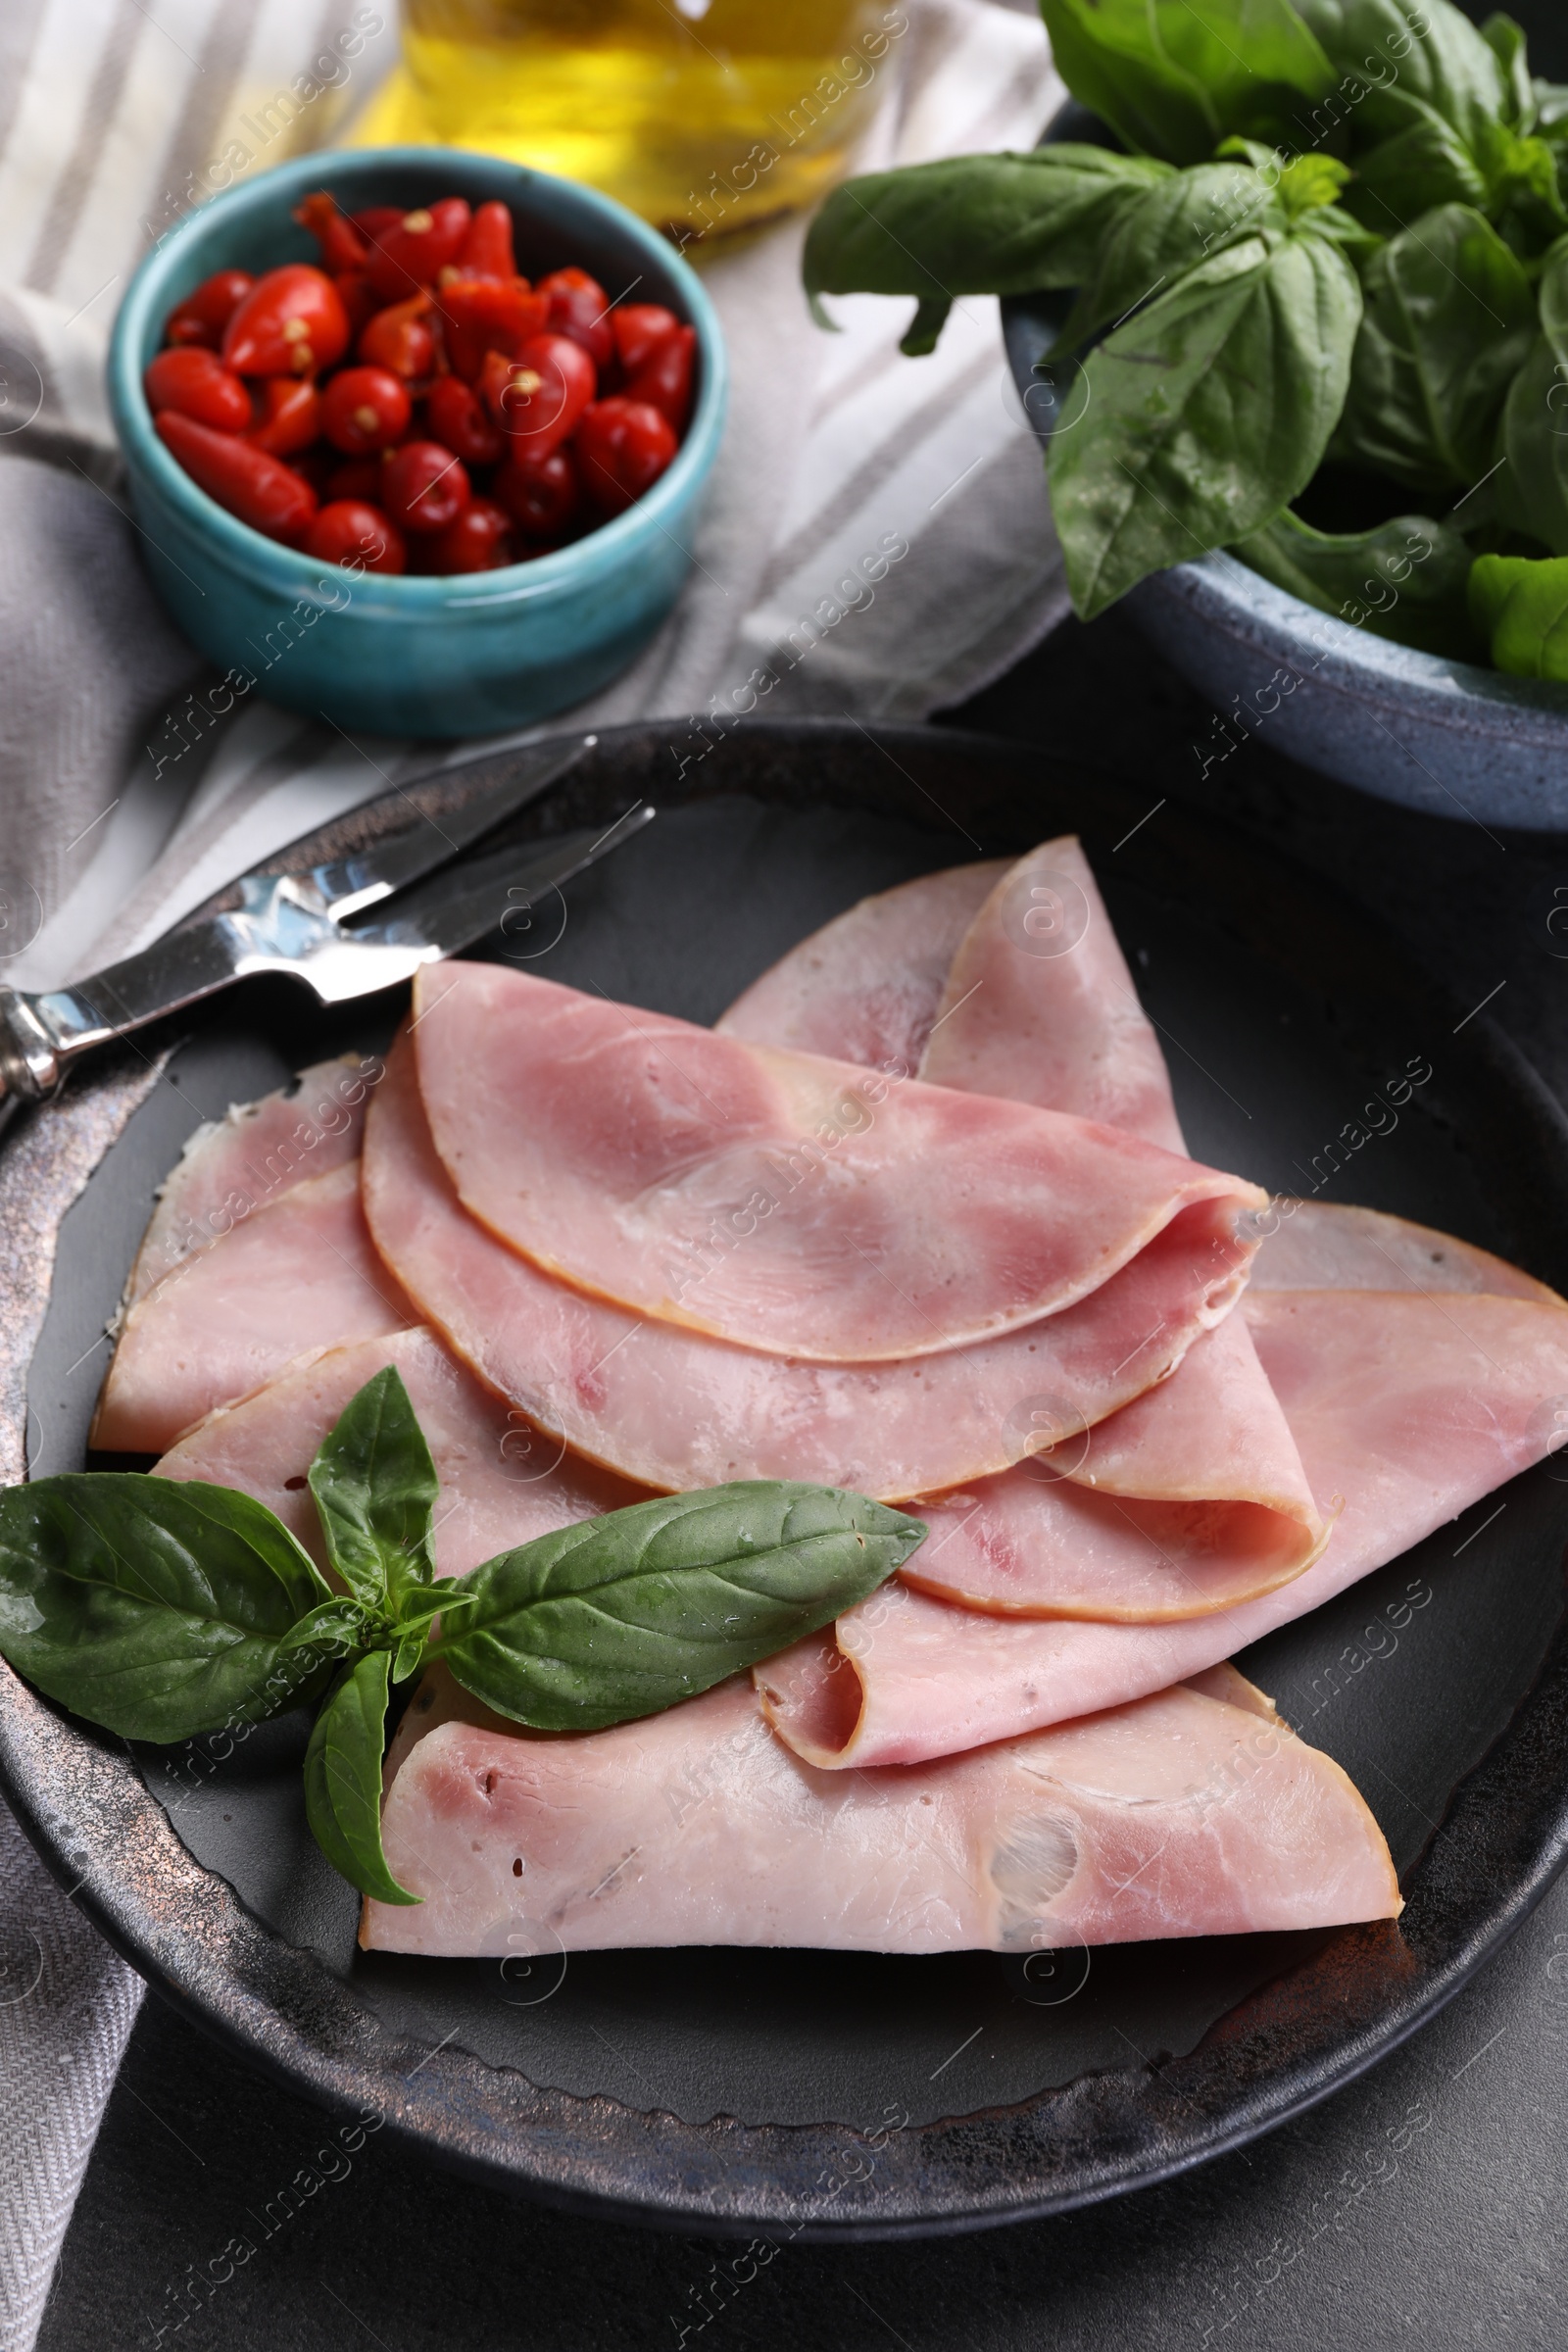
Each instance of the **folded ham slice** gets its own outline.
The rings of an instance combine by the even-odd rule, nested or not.
[[[406,1042],[395,1048],[368,1115],[364,1170],[364,1205],[376,1246],[420,1313],[483,1381],[579,1451],[642,1483],[676,1491],[747,1477],[794,1477],[841,1485],[890,1499],[1005,1467],[1039,1444],[1038,1413],[1066,1410],[1064,1423],[1097,1421],[1159,1379],[1201,1331],[1230,1312],[1249,1263],[1230,1202],[1208,1201],[1184,1211],[1129,1265],[1075,1306],[1011,1334],[906,1364],[817,1364],[769,1355],[634,1315],[560,1282],[498,1243],[465,1209],[435,1152]]]
[[[1561,1303],[1557,1294],[1508,1262],[1456,1238],[1387,1213],[1356,1206],[1282,1199],[1261,1220],[1266,1235],[1250,1270],[1252,1290],[1348,1289],[1362,1291],[1476,1292]]]
[[[1327,1539],[1296,1448],[1244,1325],[1234,1317],[1194,1344],[1174,1377],[1082,1438],[1004,1474],[921,1503],[932,1536],[908,1566],[908,1581],[945,1598],[999,1612],[1151,1622],[1220,1610],[1300,1575]],[[955,1089],[1016,1097],[1043,1108],[1109,1120],[1177,1152],[1185,1149],[1159,1042],[1142,1007],[1088,861],[1074,837],[1048,842],[1012,866],[968,869],[993,879],[954,956],[939,1006],[930,1012],[921,1074]],[[775,1016],[830,1053],[851,1054],[862,1033],[875,958],[891,1002],[930,1004],[932,957],[926,914],[926,883],[915,882],[865,904],[801,946],[732,1008],[756,1039]],[[953,876],[937,876],[936,912],[961,902]],[[1058,1396],[1054,1411],[1066,1429],[1075,1426],[1070,1395]]]
[[[268,1505],[324,1567],[319,1522],[307,1481],[309,1466],[323,1440],[359,1389],[389,1364],[400,1373],[429,1446],[441,1488],[434,1532],[437,1574],[452,1577],[534,1537],[644,1498],[644,1492],[551,1445],[455,1361],[431,1332],[418,1328],[331,1349],[293,1366],[241,1402],[219,1408],[179,1441],[156,1466],[157,1476],[233,1486]]]
[[[721,1033],[883,1069],[916,1073],[940,1008],[950,969],[967,930],[992,889],[1009,869],[1005,861],[991,861],[931,873],[862,902],[799,944],[738,998],[715,1025]]]
[[[203,1123],[187,1142],[181,1158],[163,1186],[126,1287],[126,1307],[151,1291],[175,1265],[300,1182],[318,1177],[359,1156],[367,1090],[379,1073],[379,1060],[347,1055],[306,1068],[286,1087],[247,1104],[231,1106],[222,1120]]]
[[[993,887],[956,951],[922,1063],[921,1078],[968,1091],[1005,1096],[1118,1126],[1177,1152],[1186,1152],[1159,1041],[1140,1003],[1091,868],[1075,836],[1047,842],[1008,869]]]
[[[815,1764],[839,1767],[915,1762],[1124,1702],[1193,1676],[1323,1603],[1559,1446],[1568,1393],[1568,1305],[1519,1297],[1325,1292],[1250,1293],[1242,1304],[1265,1370],[1289,1421],[1320,1509],[1339,1512],[1331,1542],[1306,1573],[1260,1597],[1211,1615],[1159,1625],[1051,1623],[978,1615],[894,1584],[838,1621],[837,1628],[756,1670],[770,1719],[795,1750]]]
[[[1152,1622],[1205,1614],[1274,1589],[1300,1574],[1328,1538],[1288,1423],[1260,1367],[1245,1324],[1235,1314],[1195,1344],[1175,1376],[1086,1432],[982,1483],[919,1502],[930,1536],[902,1571],[906,1583],[941,1597],[999,1614]]]
[[[749,1685],[734,1681],[657,1717],[577,1738],[530,1737],[450,1718],[416,1739],[396,1769],[383,1809],[383,1842],[393,1875],[422,1900],[416,1908],[366,1902],[360,1938],[365,1947],[445,1956],[508,1956],[613,1947],[740,1944],[926,1953],[978,1948],[1016,1952],[1154,1938],[1323,1927],[1397,1915],[1401,1900],[1384,1838],[1346,1774],[1281,1724],[1256,1692],[1244,1704],[1177,1689],[1089,1721],[916,1770],[831,1776],[805,1767],[770,1736]]]
[[[370,1244],[360,1204],[358,1162],[350,1162],[323,1176],[300,1182],[177,1265],[132,1307],[121,1332],[89,1440],[100,1450],[160,1453],[214,1407],[250,1394],[297,1356],[362,1338],[380,1337],[420,1320]]]
[[[1130,1261],[1184,1208],[1210,1199],[1261,1209],[1267,1199],[1257,1188],[1095,1123],[979,1095],[874,1076],[846,1063],[751,1044],[492,965],[452,964],[416,977],[415,1029],[420,1087],[436,1147],[469,1211],[517,1251],[573,1285],[653,1317],[757,1348],[826,1362],[922,1357],[1019,1328],[1074,1303]]]

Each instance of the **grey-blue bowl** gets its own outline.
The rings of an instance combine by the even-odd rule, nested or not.
[[[501,160],[456,150],[405,147],[304,156],[220,194],[183,220],[140,266],[118,315],[109,359],[109,389],[144,555],[160,594],[184,632],[212,662],[248,681],[242,689],[355,729],[463,737],[526,724],[580,702],[622,670],[661,624],[688,573],[692,531],[722,431],[727,368],[715,314],[695,274],[655,231],[603,194]],[[445,577],[353,574],[273,542],[227,514],[197,486],[158,440],[140,384],[172,306],[217,269],[262,270],[318,256],[314,239],[290,218],[303,195],[326,186],[349,211],[386,202],[410,208],[447,194],[507,202],[514,216],[518,266],[530,277],[571,263],[589,270],[612,297],[663,303],[697,328],[700,373],[693,415],[679,454],[648,494],[624,514],[556,553],[491,572]]]
[[[1149,577],[1124,600],[1143,633],[1215,705],[1215,728],[1194,748],[1196,763],[1220,760],[1249,734],[1326,774],[1393,802],[1455,819],[1549,831],[1568,830],[1568,686],[1516,678],[1487,667],[1408,649],[1342,621],[1267,581],[1232,556],[1217,552]],[[1059,391],[1047,362],[1070,307],[1071,296],[1041,294],[1003,302],[1004,334],[1011,374],[1042,442],[1054,425]],[[1091,117],[1068,105],[1048,128],[1047,139],[1105,136]]]

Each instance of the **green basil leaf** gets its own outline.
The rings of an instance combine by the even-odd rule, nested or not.
[[[1450,202],[1485,209],[1490,201],[1490,180],[1475,150],[1454,127],[1433,112],[1423,111],[1402,128],[1356,158],[1354,177],[1343,201],[1362,223],[1386,236],[1395,235],[1427,212]]]
[[[1537,288],[1542,331],[1510,388],[1504,409],[1499,448],[1505,461],[1492,483],[1499,520],[1537,540],[1557,556],[1568,556],[1568,237],[1562,238],[1545,255]]]
[[[1089,400],[1081,423],[1052,439],[1048,461],[1054,514],[1075,607],[1086,619],[1105,608],[1148,573],[1245,537],[1297,496],[1315,472],[1343,403],[1361,302],[1354,270],[1332,242],[1301,227],[1283,235],[1248,238],[1193,270],[1092,353],[1085,366]]]
[[[0,1492],[0,1653],[32,1684],[74,1711],[126,1738],[168,1741],[272,1716],[314,1694],[323,1677],[309,1652],[286,1653],[290,1630],[329,1592],[304,1549],[265,1506],[232,1489],[121,1473],[66,1473]]]
[[[389,1654],[382,1650],[366,1655],[340,1676],[318,1716],[305,1756],[304,1773],[307,1812],[312,1833],[333,1866],[363,1893],[387,1903],[412,1904],[421,1899],[401,1886],[389,1872],[381,1840],[380,1813],[386,1715],[389,1691]]]
[[[1510,97],[1498,57],[1466,16],[1446,0],[1297,0],[1296,11],[1319,42],[1339,84],[1336,99],[1358,151],[1400,133],[1417,121],[1437,118],[1472,146],[1482,125],[1506,120]]]
[[[1474,622],[1490,642],[1493,662],[1498,669],[1521,676],[1568,682],[1568,558],[1529,559],[1489,555],[1477,559],[1471,573],[1470,602]]]
[[[1504,96],[1502,120],[1513,129],[1526,134],[1534,127],[1537,115],[1536,92],[1529,70],[1526,33],[1516,21],[1500,12],[1484,21],[1479,28],[1482,40],[1492,49],[1500,69]]]
[[[1536,305],[1528,276],[1517,258],[1474,208],[1451,204],[1429,214],[1371,257],[1365,275],[1365,313],[1355,344],[1348,396],[1331,454],[1424,491],[1468,487],[1490,469],[1498,412],[1536,332]]]
[[[1568,353],[1555,339],[1539,336],[1509,392],[1503,416],[1501,445],[1505,462],[1494,480],[1496,513],[1501,522],[1539,541],[1556,557],[1568,557]]]
[[[1104,325],[1121,321],[1211,256],[1269,226],[1284,227],[1287,216],[1267,177],[1250,162],[1220,160],[1175,173],[1127,202],[1109,228],[1092,273],[1088,276],[1060,336],[1062,347],[1071,351]]]
[[[650,1500],[546,1535],[481,1565],[457,1582],[474,1604],[436,1649],[460,1683],[498,1712],[541,1730],[586,1730],[659,1712],[779,1651],[862,1599],[908,1557],[926,1534],[923,1524],[858,1494],[795,1483],[759,1481]]]
[[[1390,640],[1455,659],[1485,660],[1485,647],[1470,619],[1467,597],[1472,552],[1453,525],[1422,516],[1404,514],[1358,534],[1319,533],[1287,509],[1232,551],[1267,578],[1321,610]]]
[[[1553,144],[1568,138],[1568,84],[1556,84],[1538,77],[1534,83],[1536,110],[1535,130]]]
[[[406,1630],[397,1644],[392,1663],[391,1678],[394,1685],[401,1686],[422,1667],[427,1647],[429,1628],[428,1623],[421,1623]]]
[[[322,1660],[341,1657],[362,1646],[379,1630],[378,1622],[356,1598],[338,1596],[318,1604],[295,1622],[279,1645],[280,1657],[304,1650],[317,1650]]]
[[[935,349],[952,308],[952,300],[946,296],[922,296],[918,301],[913,320],[901,339],[900,347],[905,356],[914,357],[927,356]]]
[[[1073,95],[1108,122],[1130,147],[1187,165],[1202,162],[1226,132],[1246,133],[1273,146],[1300,143],[1295,123],[1302,104],[1326,97],[1336,78],[1322,48],[1289,0],[1230,0],[1227,6],[1193,7],[1188,0],[1040,0],[1055,63]]]
[[[1487,181],[1486,211],[1506,242],[1527,261],[1538,257],[1568,228],[1568,211],[1559,184],[1557,157],[1544,139],[1521,136],[1503,125],[1493,125],[1484,131],[1477,147]]]
[[[849,180],[830,195],[810,224],[803,262],[804,284],[814,305],[820,295],[857,292],[912,295],[922,303],[915,332],[934,338],[946,314],[937,308],[956,295],[1023,292],[1077,284],[1092,271],[1102,240],[1122,208],[1169,172],[1167,167],[1091,146],[1064,143],[1024,154],[955,158]]]
[[[396,1606],[406,1591],[428,1588],[434,1576],[432,1526],[439,1486],[429,1449],[397,1368],[388,1365],[356,1394],[319,1448],[308,1474],[331,1562],[353,1594],[369,1607]]]

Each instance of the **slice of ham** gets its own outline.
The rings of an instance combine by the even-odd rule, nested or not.
[[[358,1339],[383,1336],[420,1320],[371,1246],[360,1205],[358,1162],[350,1162],[326,1175],[299,1182],[218,1240],[184,1259],[133,1307],[122,1328],[89,1441],[102,1450],[160,1453],[215,1407],[246,1396],[299,1356]]]
[[[993,887],[956,953],[919,1074],[927,1081],[986,1095],[1003,1095],[1119,1127],[1178,1153],[1186,1152],[1158,1039],[1144,1011],[1090,866],[1075,836],[1047,842],[1008,869]]]
[[[1252,1290],[1348,1289],[1373,1292],[1396,1291],[1465,1292],[1525,1298],[1560,1304],[1557,1294],[1508,1262],[1448,1235],[1384,1212],[1348,1205],[1282,1199],[1261,1219],[1267,1234],[1252,1264],[1250,1283]]]
[[[1303,1571],[1327,1538],[1292,1438],[1242,1322],[1233,1317],[1196,1343],[1173,1377],[1081,1439],[1015,1469],[920,1506],[933,1531],[906,1575],[922,1591],[995,1612],[1150,1622],[1216,1611],[1277,1587]],[[954,955],[920,1071],[955,1089],[1017,1097],[1043,1108],[1109,1120],[1177,1152],[1185,1149],[1159,1042],[1142,1007],[1088,861],[1074,837],[1047,842],[1011,867],[968,869],[990,884]],[[851,1054],[874,957],[892,1002],[929,1001],[932,975],[920,882],[861,906],[798,950],[740,1002],[749,1034],[760,1038],[769,1016],[789,1020],[828,1052]],[[953,876],[930,877],[959,903]],[[1057,1405],[1070,1426],[1070,1399]]]
[[[1073,1441],[1048,1449],[998,1477],[919,1503],[930,1537],[902,1572],[907,1584],[940,1597],[998,1614],[1150,1622],[1207,1614],[1273,1589],[1301,1574],[1327,1539],[1290,1426],[1261,1369],[1244,1322],[1234,1315],[1194,1345],[1176,1375]]]
[[[359,1156],[367,1093],[381,1073],[380,1059],[347,1055],[306,1068],[288,1086],[250,1103],[231,1106],[222,1120],[204,1123],[187,1142],[181,1159],[163,1185],[127,1285],[124,1303],[127,1307],[146,1295],[178,1264],[300,1182],[317,1178]]]
[[[157,1476],[235,1487],[268,1505],[324,1567],[318,1517],[306,1479],[317,1449],[360,1388],[390,1364],[401,1375],[432,1455],[441,1490],[434,1531],[437,1575],[454,1576],[539,1535],[644,1498],[642,1491],[542,1442],[526,1423],[456,1362],[431,1332],[416,1328],[332,1349],[288,1368],[254,1395],[209,1415],[155,1465]]]
[[[1213,1199],[1243,1209],[1266,1205],[1259,1189],[1093,1122],[909,1080],[901,1084],[826,1058],[764,1048],[492,965],[450,964],[415,980],[419,1084],[437,1149],[469,1211],[521,1254],[574,1286],[650,1316],[759,1349],[823,1361],[903,1360],[975,1343],[1062,1310],[1127,1264],[1185,1207]]]
[[[754,1476],[820,1480],[891,1499],[1005,1467],[1038,1444],[1037,1411],[1097,1421],[1161,1377],[1202,1330],[1230,1312],[1249,1262],[1228,1202],[1204,1202],[1180,1214],[1131,1264],[1076,1306],[1012,1334],[906,1364],[814,1364],[762,1353],[630,1314],[558,1281],[497,1242],[464,1208],[430,1140],[407,1042],[394,1049],[367,1123],[364,1205],[376,1246],[421,1313],[482,1380],[578,1451],[639,1482],[675,1491]]]
[[[1401,1902],[1385,1839],[1345,1773],[1268,1713],[1258,1693],[1244,1707],[1183,1688],[1098,1718],[924,1768],[832,1776],[804,1767],[769,1735],[749,1686],[735,1681],[660,1716],[576,1738],[527,1737],[449,1719],[418,1737],[397,1770],[383,1808],[382,1838],[392,1874],[422,1901],[416,1907],[366,1903],[360,1940],[366,1947],[445,1956],[505,1956],[616,1947],[737,1944],[926,1953],[976,1948],[1021,1952],[1070,1945],[1324,1927],[1397,1915]]]
[[[802,942],[736,1000],[715,1026],[723,1034],[888,1070],[916,1073],[941,1005],[950,968],[974,916],[1008,866],[992,860],[930,873],[860,903]]]
[[[756,1671],[769,1717],[794,1749],[814,1764],[839,1767],[915,1762],[1124,1702],[1199,1673],[1309,1611],[1407,1548],[1559,1446],[1568,1388],[1568,1306],[1518,1297],[1325,1292],[1249,1293],[1242,1309],[1292,1430],[1320,1509],[1338,1514],[1331,1542],[1305,1573],[1272,1592],[1212,1615],[1160,1625],[1052,1623],[979,1615],[894,1584],[841,1619],[831,1635],[814,1638]]]

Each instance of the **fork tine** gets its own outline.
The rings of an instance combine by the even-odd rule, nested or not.
[[[509,915],[525,914],[538,897],[577,875],[641,831],[656,815],[650,804],[640,804],[607,828],[585,828],[537,842],[482,855],[436,875],[420,889],[405,895],[379,921],[353,924],[346,936],[371,945],[434,947],[443,956],[451,955],[503,925]]]
[[[505,773],[496,784],[476,794],[466,806],[437,819],[424,813],[411,798],[409,828],[393,834],[349,858],[322,863],[298,876],[293,895],[333,919],[342,920],[389,897],[442,866],[538,795],[584,758],[599,740],[592,734],[480,757],[506,760]],[[462,763],[426,771],[393,789],[405,794],[410,786],[461,775]]]

